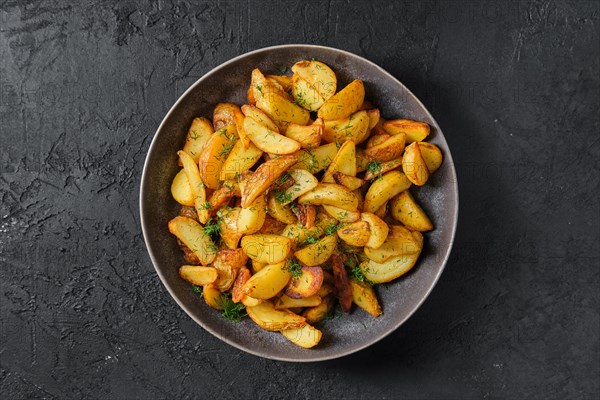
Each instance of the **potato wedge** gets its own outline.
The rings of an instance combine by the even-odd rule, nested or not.
[[[350,284],[352,291],[352,295],[353,301],[356,305],[375,317],[382,315],[382,311],[373,288],[365,283],[357,281],[356,279],[351,279]]]
[[[243,114],[247,117],[254,119],[258,123],[265,126],[270,130],[279,133],[279,129],[277,125],[273,121],[265,112],[258,108],[254,106],[248,105],[243,105],[241,108]]]
[[[322,182],[327,183],[335,183],[334,174],[339,172],[352,177],[356,176],[356,160],[355,143],[351,140],[346,140],[340,147],[334,158],[322,177]]]
[[[389,202],[390,201],[387,201],[378,209],[373,213],[378,217],[382,219],[384,219],[387,213],[387,206]]]
[[[356,163],[357,173],[367,170],[370,160],[366,157],[364,149],[358,148],[356,150]]]
[[[168,225],[169,231],[188,247],[198,258],[202,265],[209,265],[214,259],[217,252],[216,247],[208,235],[205,234],[202,226],[197,222],[189,217],[178,216],[169,221]]]
[[[380,119],[380,110],[375,108],[376,109],[370,109],[366,110],[367,114],[369,118],[369,126],[368,130],[370,131],[379,123]]]
[[[334,179],[335,183],[342,185],[349,189],[353,191],[359,189],[362,185],[366,183],[366,181],[357,177],[344,174],[340,172],[336,172],[334,175]]]
[[[293,155],[279,157],[268,161],[267,161],[259,166],[254,173],[244,180],[244,184],[242,192],[242,207],[247,207],[251,204],[263,193],[278,179],[283,175],[289,167],[297,162],[298,158]]]
[[[292,277],[285,290],[286,295],[292,298],[306,298],[315,295],[319,290],[323,282],[323,269],[319,267],[302,266],[302,274],[296,277]]]
[[[392,136],[383,142],[372,147],[366,149],[365,153],[368,159],[372,160],[376,160],[380,162],[384,162],[393,160],[401,157],[403,152],[405,148],[405,136],[402,132],[400,134]]]
[[[200,222],[204,224],[208,220],[209,216],[206,205],[206,195],[205,186],[201,178],[200,172],[196,164],[190,155],[183,151],[178,151],[178,155],[186,175],[192,195],[194,199],[194,205]]]
[[[323,145],[313,149],[302,150],[296,153],[295,154],[299,161],[291,168],[298,169],[305,169],[314,174],[319,172],[324,169],[330,164],[337,153],[338,149],[335,143],[328,143],[330,144]]]
[[[196,164],[205,145],[214,132],[211,122],[205,118],[194,118],[188,132],[183,150],[191,156]]]
[[[275,264],[269,264],[253,275],[249,279],[242,288],[244,294],[257,299],[269,299],[277,295],[289,282],[292,274],[285,268],[285,262],[280,262]]]
[[[307,324],[315,324],[322,321],[330,315],[333,310],[335,303],[335,297],[332,295],[328,295],[323,298],[320,304],[314,307],[306,309],[302,314],[306,319]]]
[[[317,115],[325,120],[333,120],[346,118],[358,110],[361,106],[364,100],[364,95],[365,95],[363,82],[360,80],[354,80],[343,89],[328,99],[320,108]]]
[[[287,172],[295,182],[292,186],[284,190],[282,196],[283,201],[281,203],[285,205],[290,203],[297,198],[315,188],[318,184],[318,180],[311,173],[306,170],[302,169],[291,169]]]
[[[347,140],[352,140],[357,144],[362,143],[367,137],[369,133],[369,118],[366,111],[359,111],[343,119],[329,120],[324,120],[324,129],[322,139],[327,142],[342,143]]]
[[[267,205],[264,195],[261,195],[248,207],[241,209],[238,216],[237,225],[237,230],[242,234],[252,234],[258,232],[262,227],[265,221]]]
[[[388,235],[389,231],[388,225],[380,218],[374,214],[369,212],[362,212],[361,215],[361,220],[366,221],[369,225],[369,229],[371,234],[365,246],[370,248],[375,249],[379,248],[385,241]]]
[[[190,186],[185,170],[181,169],[176,175],[172,182],[171,189],[171,193],[174,199],[179,203],[186,206],[195,206],[195,199]]]
[[[270,85],[262,86],[258,85],[255,87],[262,89],[254,92],[254,95],[259,94],[256,98],[256,107],[264,111],[273,120],[280,130],[285,131],[290,122],[302,125],[306,125],[310,118],[310,113],[305,109],[295,104],[282,92]]]
[[[351,211],[329,205],[323,205],[324,210],[332,217],[341,222],[348,222],[348,223],[357,221],[360,217],[360,211]]]
[[[404,173],[412,183],[418,186],[423,186],[427,181],[429,177],[429,170],[426,163],[421,154],[419,142],[414,142],[406,147],[402,160],[402,168]]]
[[[241,303],[246,307],[253,307],[264,302],[264,300],[260,299],[256,299],[252,297],[246,295],[245,294],[241,300]]]
[[[283,204],[283,201],[278,200],[284,200],[280,194],[272,193],[268,194],[268,213],[274,218],[283,223],[288,224],[292,224],[297,222],[298,220],[296,216],[292,211],[289,205]]]
[[[235,104],[231,103],[218,103],[215,107],[213,113],[213,126],[216,132],[217,131],[228,126],[236,126],[235,114],[235,110],[240,111],[240,107]]]
[[[243,235],[238,226],[238,222],[241,210],[239,207],[229,209],[223,209],[218,213],[220,214],[218,219],[220,236],[225,244],[229,249],[237,249],[239,241]]]
[[[278,84],[281,90],[287,92],[292,90],[292,77],[284,75],[266,75],[265,77],[269,82]]]
[[[420,253],[406,255],[393,257],[383,263],[377,263],[371,260],[370,261],[366,261],[360,264],[360,268],[367,279],[375,283],[384,283],[389,282],[407,273],[416,263]]]
[[[244,266],[242,266],[238,273],[232,289],[232,301],[236,303],[241,302],[246,295],[243,290],[243,287],[246,283],[251,277],[250,271]]]
[[[293,224],[288,224],[282,232],[281,235],[289,238],[293,241],[294,245],[302,244],[309,238],[319,238],[323,233],[323,229],[317,225],[316,225],[309,229],[300,223],[291,223]]]
[[[411,185],[411,183],[405,175],[405,174],[399,171],[390,171],[382,176],[380,179],[376,179],[371,185],[366,194],[363,209],[368,212],[374,213],[387,201],[401,192],[407,190]]]
[[[384,243],[376,249],[368,247],[365,247],[364,252],[367,257],[377,263],[383,263],[394,257],[405,255],[414,254],[421,251],[422,238],[415,237],[411,231],[403,226],[393,225],[389,225],[389,233]]]
[[[323,132],[323,126],[318,124],[307,125],[307,126],[292,123],[289,124],[285,133],[285,136],[296,141],[296,142],[300,143],[301,147],[307,149],[315,148],[320,145],[321,139]]]
[[[336,249],[337,241],[336,235],[328,235],[316,242],[296,251],[294,254],[297,259],[304,265],[309,266],[316,266],[325,263],[331,256]]]
[[[272,154],[284,155],[293,153],[300,150],[301,146],[299,142],[282,135],[255,121],[252,117],[244,117],[244,125],[245,131],[249,138],[256,147],[265,152]]]
[[[246,147],[241,139],[235,143],[221,169],[220,174],[220,180],[234,179],[241,173],[250,169],[263,155],[263,151],[250,142]]]
[[[257,234],[243,236],[241,246],[245,253],[253,260],[264,263],[275,264],[280,262],[286,259],[290,252],[292,243],[290,239],[279,235]]]
[[[292,313],[286,310],[277,310],[271,302],[264,302],[253,307],[247,307],[246,310],[250,318],[263,329],[270,331],[279,331],[287,329],[298,328],[305,325],[305,318]]]
[[[318,295],[315,295],[304,298],[296,299],[283,294],[280,298],[276,300],[275,305],[275,309],[289,309],[299,307],[301,308],[306,307],[314,307],[320,304],[322,300]]]
[[[220,177],[222,167],[226,160],[230,151],[234,146],[237,139],[235,135],[235,127],[231,125],[216,131],[207,142],[198,160],[198,166],[201,178],[205,185],[212,189],[218,189]]]
[[[215,309],[219,310],[223,310],[222,304],[223,306],[225,299],[225,297],[214,285],[210,284],[203,287],[203,296],[205,300],[206,304]]]
[[[294,99],[294,102],[309,111],[316,111],[322,106],[325,100],[309,83],[298,75],[294,74],[292,78],[292,95]]]
[[[337,230],[337,234],[341,240],[353,246],[357,246],[361,247],[365,246],[368,242],[371,235],[370,226],[368,222],[364,221],[359,221],[346,225]]]
[[[233,286],[239,270],[245,265],[248,259],[247,257],[241,249],[232,250],[228,249],[226,250],[220,250],[217,254],[211,266],[217,270],[218,274],[218,278],[213,284],[219,291],[224,292],[228,291]]]
[[[192,284],[199,286],[204,286],[212,283],[216,281],[218,277],[218,273],[216,269],[212,267],[184,265],[179,268],[179,274],[181,278]]]
[[[430,127],[427,123],[404,119],[397,119],[395,120],[391,120],[383,123],[383,129],[390,134],[395,135],[402,133],[406,134],[406,143],[410,143],[423,141],[430,133]]]
[[[358,200],[352,191],[341,185],[330,183],[321,183],[316,187],[298,198],[298,203],[303,204],[326,205],[330,205],[350,211],[356,211],[358,206]]]
[[[386,133],[386,134],[371,135],[368,140],[366,146],[366,148],[370,148],[378,145],[384,142],[393,136]]]
[[[261,234],[275,234],[280,235],[284,228],[285,228],[286,224],[274,218],[269,214],[266,215],[265,221],[261,229],[256,233]]]
[[[329,66],[321,62],[313,60],[309,61],[305,60],[296,63],[291,69],[294,74],[308,83],[311,87],[315,89],[324,100],[327,100],[335,94],[337,87],[337,79],[335,74]]]
[[[401,167],[402,163],[402,158],[397,158],[397,159],[381,163],[370,164],[372,168],[367,168],[364,177],[365,180],[370,180],[375,178],[388,172]]]
[[[322,332],[308,324],[306,324],[301,327],[281,330],[281,334],[293,343],[301,347],[309,349],[314,347],[319,344],[322,336]]]
[[[338,254],[334,254],[332,257],[332,269],[334,280],[334,291],[339,301],[343,311],[349,312],[352,304],[352,289],[351,289],[347,272],[343,264],[342,257]]]
[[[422,156],[426,164],[430,174],[431,174],[438,170],[441,165],[443,161],[443,157],[441,152],[439,148],[435,145],[427,142],[419,142],[419,148]]]
[[[433,229],[433,225],[428,216],[408,191],[404,191],[390,201],[390,212],[393,218],[397,220],[409,228],[421,232],[425,232]]]

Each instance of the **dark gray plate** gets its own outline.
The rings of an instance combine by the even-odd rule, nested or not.
[[[141,222],[145,241],[154,266],[165,287],[186,313],[205,329],[226,342],[244,351],[266,358],[299,362],[327,360],[343,356],[365,348],[391,333],[409,318],[427,297],[440,276],[449,256],[456,228],[458,212],[458,188],[451,154],[440,128],[421,102],[403,85],[391,75],[373,63],[356,55],[338,49],[309,45],[281,45],[257,50],[237,57],[215,68],[192,85],[179,99],[167,114],[156,132],[147,156],[142,177],[140,195]],[[279,333],[263,331],[247,318],[237,324],[224,320],[217,311],[208,307],[178,275],[178,269],[184,262],[175,238],[167,231],[167,222],[177,214],[179,207],[170,194],[170,185],[178,169],[176,152],[183,146],[187,130],[193,118],[200,115],[211,118],[214,105],[219,102],[245,103],[252,68],[260,68],[263,72],[277,74],[280,67],[290,67],[297,61],[312,58],[325,62],[337,73],[339,89],[355,78],[363,79],[367,98],[380,108],[384,118],[408,118],[427,122],[432,126],[432,132],[428,140],[440,147],[444,155],[444,165],[430,179],[425,187],[412,190],[433,221],[436,229],[425,235],[426,246],[417,264],[410,273],[377,291],[384,313],[376,319],[359,309],[324,324],[322,342],[314,349],[303,349],[289,342]]]

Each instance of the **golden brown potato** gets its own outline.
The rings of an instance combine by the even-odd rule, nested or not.
[[[309,266],[315,266],[320,265],[326,262],[336,249],[337,241],[337,237],[334,235],[328,235],[318,241],[299,250],[294,253],[295,257],[304,265]]]
[[[314,174],[319,172],[324,169],[330,164],[337,153],[338,149],[335,143],[329,143],[312,149],[302,150],[294,154],[298,157],[298,162],[291,168],[298,169],[305,169]]]
[[[249,170],[260,159],[264,152],[252,143],[250,143],[246,147],[241,139],[235,143],[221,169],[220,174],[220,180],[234,179],[237,176],[243,172]]]
[[[346,118],[359,109],[364,101],[364,86],[362,80],[354,80],[344,88],[327,100],[320,108],[317,115],[325,120],[333,120]]]
[[[352,291],[347,274],[346,270],[343,264],[342,257],[335,253],[332,257],[332,263],[335,293],[339,301],[343,311],[349,312],[353,301],[352,295]]]
[[[369,225],[369,229],[371,234],[365,246],[370,248],[375,249],[379,248],[385,241],[388,235],[389,231],[388,225],[380,218],[374,214],[369,212],[362,212],[361,215],[361,220],[366,221]]]
[[[353,191],[359,189],[362,185],[366,183],[363,179],[358,178],[354,176],[347,175],[340,172],[337,172],[333,175],[335,183],[342,185],[349,189]]]
[[[206,118],[194,118],[188,132],[183,150],[193,158],[195,163],[197,163],[200,155],[206,143],[214,132],[212,125]]]
[[[361,263],[360,268],[367,279],[374,283],[384,283],[389,282],[405,274],[414,266],[418,259],[420,252],[418,253],[392,257],[387,261],[383,263],[377,263],[371,260]]]
[[[428,216],[408,191],[404,191],[393,199],[390,204],[390,211],[392,216],[407,227],[413,230],[424,232],[432,230],[433,226]]]
[[[309,149],[318,147],[320,145],[321,139],[323,132],[323,125],[317,124],[307,125],[307,126],[290,123],[287,128],[285,135],[287,137],[294,140],[300,144],[302,148]]]
[[[278,179],[285,173],[288,168],[297,162],[298,158],[293,155],[289,155],[280,157],[267,161],[259,166],[254,173],[247,178],[244,182],[242,193],[242,207],[246,207],[250,205]]]
[[[365,247],[364,252],[369,259],[379,263],[384,263],[393,257],[418,253],[422,242],[422,236],[419,232],[411,232],[410,230],[402,226],[389,225],[389,233],[384,243],[376,249],[367,247]],[[418,235],[421,235],[420,239]]]
[[[405,152],[402,158],[402,169],[407,178],[414,184],[418,186],[423,186],[427,181],[429,177],[429,171],[426,163],[421,154],[419,142],[414,142],[406,147]]]
[[[367,244],[371,233],[368,222],[364,221],[358,221],[353,223],[346,225],[337,230],[337,233],[340,239],[349,244],[353,246],[358,246],[362,247]]]
[[[184,265],[180,267],[179,272],[180,277],[192,284],[200,286],[204,286],[212,283],[216,281],[218,277],[218,274],[216,269],[212,267],[196,266],[188,265]]]
[[[292,66],[292,71],[295,76],[304,80],[317,92],[319,96],[326,100],[332,97],[335,93],[337,86],[337,77],[330,67],[321,62],[313,60],[312,61],[305,60],[298,62]]]
[[[298,222],[297,218],[291,209],[289,205],[283,204],[281,200],[280,195],[276,195],[275,193],[271,192],[268,197],[268,212],[272,217],[285,224],[292,224]]]
[[[292,77],[284,75],[266,75],[265,77],[269,82],[273,83],[277,83],[281,89],[282,90],[286,92],[291,91],[292,87]]]
[[[171,189],[171,193],[174,199],[179,203],[186,206],[195,206],[195,199],[190,186],[189,181],[185,172],[182,168],[176,175],[172,182]]]
[[[316,346],[320,341],[322,336],[322,332],[308,324],[306,324],[301,327],[281,330],[282,335],[295,344],[301,347],[306,348],[311,348]]]
[[[294,181],[294,184],[288,188],[282,191],[278,197],[280,197],[281,203],[285,205],[290,203],[297,198],[315,188],[318,184],[318,180],[309,172],[303,169],[291,169],[287,172]]]
[[[411,183],[405,175],[404,173],[397,171],[392,171],[383,175],[380,179],[376,179],[371,185],[366,194],[363,209],[368,212],[374,213],[387,201],[401,192],[408,189],[411,185]]]
[[[428,124],[421,122],[404,119],[398,119],[392,120],[383,123],[383,129],[390,134],[395,135],[402,133],[406,134],[406,143],[420,142],[428,136],[430,132],[430,128]]]
[[[258,325],[262,328],[269,331],[279,331],[287,329],[298,328],[305,325],[305,318],[292,313],[287,310],[276,310],[273,304],[269,302],[264,302],[252,307],[247,307],[246,310],[250,318]]]
[[[217,252],[216,247],[208,235],[205,235],[203,228],[197,221],[187,217],[178,216],[171,220],[168,224],[169,231],[188,247],[198,258],[203,265],[209,265],[214,259]]]
[[[258,232],[262,227],[265,221],[267,204],[264,195],[261,195],[248,207],[241,209],[238,216],[237,225],[237,230],[242,234],[252,234]]]
[[[355,279],[351,279],[350,284],[352,291],[353,302],[358,306],[376,318],[382,314],[381,308],[377,299],[375,292],[372,287],[366,284],[367,283],[360,282]]]
[[[236,249],[243,234],[239,229],[238,224],[241,209],[238,207],[230,209],[222,209],[220,212],[220,218],[218,218],[219,229],[220,235],[226,245],[230,249]]]
[[[419,149],[424,160],[426,164],[430,174],[431,174],[438,170],[442,163],[443,159],[442,153],[439,148],[435,145],[430,143],[424,142],[419,142]]]
[[[368,130],[370,131],[379,123],[380,119],[380,110],[378,109],[367,109],[366,111],[369,118],[369,126]]]
[[[360,211],[351,211],[329,205],[323,205],[324,210],[332,217],[341,222],[346,222],[348,223],[357,221],[360,217]]]
[[[286,295],[292,298],[306,298],[315,295],[319,290],[323,282],[323,271],[321,267],[317,267],[301,266],[301,276],[292,277],[285,290]]]
[[[359,111],[345,118],[324,121],[324,129],[322,137],[324,141],[329,142],[342,143],[347,140],[352,140],[357,144],[362,143],[367,137],[369,133],[369,117],[366,111]]]
[[[194,201],[194,205],[197,213],[198,218],[201,223],[206,223],[209,216],[206,206],[206,193],[203,181],[202,181],[199,169],[193,159],[185,151],[178,151],[178,155],[184,169]]]
[[[358,206],[358,200],[352,191],[341,185],[330,183],[321,183],[312,190],[298,198],[298,204],[330,205],[350,211],[356,211]]]
[[[308,296],[310,297],[295,299],[283,294],[280,298],[276,300],[275,305],[275,309],[288,309],[308,307],[312,307],[316,306],[320,304],[322,300],[318,295]]]
[[[401,156],[404,150],[405,146],[405,135],[403,133],[393,136],[392,136],[383,142],[372,147],[366,149],[365,153],[367,157],[371,160],[376,160],[380,162],[390,161],[396,159]]]
[[[323,175],[322,182],[327,183],[334,183],[334,173],[340,172],[346,175],[354,177],[356,174],[356,162],[355,143],[351,140],[346,140],[340,147],[336,155]]]
[[[295,73],[292,79],[292,94],[295,103],[310,111],[315,111],[319,109],[326,100],[305,80]]]
[[[282,232],[281,235],[290,238],[294,243],[296,245],[303,243],[309,238],[319,238],[323,233],[323,229],[319,226],[314,226],[310,229],[305,227],[302,223],[293,223],[292,224],[288,224]]]
[[[236,126],[235,115],[235,110],[240,111],[240,107],[235,104],[231,103],[218,103],[215,107],[213,114],[213,122],[214,130],[217,131],[225,127],[230,126]]]
[[[303,313],[302,316],[306,318],[306,322],[309,324],[315,324],[324,320],[333,310],[335,303],[335,299],[333,295],[328,295],[322,299],[320,304],[314,307],[306,309]]]
[[[231,125],[216,131],[208,141],[199,157],[198,166],[202,182],[208,187],[212,189],[218,189],[220,177],[222,167],[226,160],[237,139],[235,135],[235,128]]]
[[[217,270],[218,274],[218,278],[213,284],[219,291],[224,292],[228,291],[233,285],[237,276],[238,271],[246,264],[248,258],[240,248],[232,250],[230,249],[220,250],[217,254],[211,266]]]
[[[367,149],[378,145],[384,142],[393,136],[386,133],[386,134],[371,135],[368,140],[366,146]]]
[[[242,291],[249,296],[258,299],[269,299],[276,296],[288,283],[291,277],[291,273],[285,268],[285,262],[280,262],[276,264],[269,264],[251,276],[249,280],[243,286]]]
[[[254,234],[242,237],[241,246],[245,253],[253,260],[264,263],[275,264],[280,262],[286,259],[290,252],[292,243],[290,239],[279,235]]]
[[[244,266],[242,266],[238,273],[237,277],[234,283],[232,291],[232,301],[236,303],[241,302],[246,295],[243,290],[243,288],[247,281],[250,279],[251,275],[250,271]]]
[[[366,170],[364,178],[366,180],[370,180],[375,178],[388,172],[401,167],[402,163],[402,158],[397,159],[381,163],[371,164],[373,168]]]
[[[245,105],[241,107],[241,109],[243,114],[247,117],[254,119],[258,123],[265,126],[270,130],[279,133],[279,129],[277,125],[273,121],[265,112],[254,106],[250,105]]]
[[[244,125],[245,131],[251,141],[262,151],[272,154],[291,154],[301,149],[300,143],[288,137],[282,135],[255,121],[252,117],[244,117]]]
[[[203,287],[203,296],[205,300],[206,304],[215,309],[219,310],[223,310],[223,305],[225,301],[225,297],[214,285],[210,284]]]

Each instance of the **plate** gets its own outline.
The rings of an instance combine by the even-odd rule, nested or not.
[[[179,98],[166,115],[158,128],[148,151],[141,180],[140,197],[140,212],[142,229],[148,252],[158,275],[170,294],[184,311],[202,327],[225,342],[251,354],[271,359],[295,362],[321,361],[345,356],[370,346],[396,330],[416,311],[432,290],[439,278],[449,257],[456,229],[458,214],[458,187],[452,158],[446,141],[438,124],[420,101],[400,82],[376,64],[354,54],[334,48],[310,45],[281,45],[261,49],[241,55],[216,67],[197,81]],[[263,331],[248,318],[237,324],[224,319],[193,292],[190,285],[179,277],[178,269],[184,262],[175,238],[167,229],[167,222],[178,214],[179,205],[172,199],[169,188],[178,168],[176,152],[183,146],[188,128],[194,117],[203,116],[211,118],[214,105],[220,102],[246,103],[246,94],[252,69],[258,68],[265,73],[280,74],[283,67],[290,68],[294,63],[304,59],[314,59],[326,62],[337,74],[339,90],[355,78],[364,80],[367,99],[379,107],[384,118],[404,118],[427,122],[431,127],[431,133],[427,140],[440,148],[445,158],[442,166],[423,187],[411,190],[435,224],[435,230],[425,234],[425,247],[417,264],[411,272],[391,283],[378,286],[377,291],[384,313],[376,319],[357,308],[349,315],[343,315],[325,322],[322,327],[323,337],[317,348],[304,349],[292,344],[279,333]]]

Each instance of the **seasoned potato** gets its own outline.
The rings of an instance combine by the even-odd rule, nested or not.
[[[435,145],[430,143],[424,142],[419,142],[419,149],[424,160],[426,164],[430,174],[431,174],[438,170],[442,163],[443,159],[442,153],[439,148]]]
[[[427,181],[429,177],[429,170],[426,163],[421,154],[419,142],[415,142],[406,147],[402,160],[402,169],[407,178],[414,184],[418,186],[423,186]]]
[[[390,225],[388,235],[384,243],[376,249],[368,247],[365,247],[364,252],[368,258],[378,263],[383,263],[387,261],[392,257],[417,253],[421,251],[422,236],[419,232],[413,232],[402,226],[398,226]],[[421,235],[420,239],[418,235]]]
[[[292,95],[296,104],[310,111],[315,111],[319,109],[326,100],[305,80],[298,75],[295,74],[292,78]]]
[[[307,266],[315,266],[320,265],[326,262],[336,249],[337,239],[336,235],[328,235],[318,241],[303,248],[294,253],[295,257],[303,264]]]
[[[294,181],[294,184],[290,187],[284,190],[282,196],[283,201],[281,203],[285,205],[290,203],[297,198],[313,189],[318,185],[318,181],[311,173],[306,170],[302,169],[289,169],[288,173]]]
[[[308,307],[312,307],[316,306],[320,304],[322,300],[318,295],[308,296],[310,297],[295,299],[283,294],[280,298],[276,300],[275,307],[277,309],[287,309]]]
[[[408,189],[411,185],[411,183],[405,175],[404,173],[397,171],[392,171],[385,174],[379,179],[375,180],[370,187],[366,194],[363,209],[368,212],[374,213],[387,201],[401,192]]]
[[[249,317],[258,325],[262,328],[269,331],[281,331],[287,329],[298,328],[305,325],[305,318],[297,315],[287,310],[277,310],[271,302],[264,302],[255,306],[246,308]]]
[[[389,231],[388,225],[381,219],[374,214],[369,212],[362,212],[361,215],[361,220],[366,221],[369,225],[369,229],[371,234],[365,246],[370,248],[375,249],[379,248],[385,241],[388,235]]]
[[[237,249],[239,241],[243,235],[238,225],[241,209],[237,207],[230,209],[222,209],[220,218],[218,220],[220,235],[226,245],[230,249]]]
[[[205,300],[206,304],[213,308],[218,310],[222,310],[225,299],[224,295],[215,287],[211,284],[204,286],[203,291],[203,297]]]
[[[224,292],[229,290],[233,285],[237,276],[238,271],[246,264],[248,258],[241,249],[230,250],[229,248],[225,250],[220,250],[217,254],[211,266],[217,270],[218,274],[218,278],[213,284],[219,291]]]
[[[392,136],[381,143],[366,149],[365,153],[367,157],[372,160],[376,160],[381,162],[390,161],[396,159],[401,156],[404,150],[405,146],[405,135],[402,133],[397,135]]]
[[[292,123],[288,125],[285,135],[289,138],[294,140],[300,144],[302,148],[309,149],[318,147],[320,145],[321,139],[323,132],[323,124],[314,124],[305,126]]]
[[[266,75],[265,77],[268,81],[272,83],[276,83],[279,85],[280,89],[286,92],[290,91],[292,88],[292,77],[283,75]]]
[[[368,140],[366,144],[366,148],[368,149],[377,145],[381,144],[393,136],[386,133],[386,134],[371,135]]]
[[[241,139],[235,143],[221,169],[220,174],[220,180],[234,179],[237,176],[243,172],[249,170],[260,159],[264,152],[257,147],[252,142],[245,146]]]
[[[432,230],[433,226],[430,219],[408,191],[404,191],[393,199],[390,204],[390,211],[392,216],[407,227],[413,230],[424,232]]]
[[[314,174],[319,172],[324,169],[330,164],[337,153],[338,149],[335,143],[328,143],[330,144],[323,145],[313,149],[302,150],[294,154],[298,157],[298,162],[291,168],[298,169],[305,169]]]
[[[393,257],[383,263],[377,263],[371,260],[370,261],[366,261],[360,264],[360,268],[367,279],[374,283],[384,283],[389,282],[403,275],[411,269],[415,265],[420,253],[417,253]]]
[[[236,126],[235,114],[235,110],[240,111],[240,107],[235,104],[231,103],[218,103],[215,107],[213,114],[213,124],[215,131],[217,131],[228,126]]]
[[[243,236],[241,246],[245,253],[253,260],[260,262],[272,264],[278,263],[286,259],[290,252],[292,243],[290,239],[279,235],[257,234]]]
[[[346,269],[344,267],[341,256],[335,253],[332,258],[332,263],[335,293],[338,298],[343,311],[349,312],[353,301],[352,294],[352,290],[349,281]]]
[[[353,191],[359,189],[366,182],[362,179],[358,178],[354,176],[347,175],[337,171],[334,175],[334,181],[338,184],[342,185],[349,189]]]
[[[254,119],[258,123],[266,127],[270,130],[279,133],[279,129],[277,125],[273,121],[265,112],[254,106],[250,105],[245,105],[241,107],[242,113],[247,117]]]
[[[392,120],[383,123],[383,129],[390,134],[395,135],[402,133],[406,134],[406,143],[410,143],[423,141],[430,133],[430,128],[428,124],[421,122],[404,119],[398,119]]]
[[[366,111],[359,111],[343,119],[329,120],[324,120],[324,129],[322,137],[324,141],[329,142],[342,143],[347,140],[352,140],[357,144],[359,144],[365,140],[369,133],[369,117]]]
[[[284,204],[281,198],[273,192],[269,194],[268,201],[268,212],[272,217],[285,224],[292,224],[297,222],[298,220],[296,216],[291,209],[289,205]]]
[[[191,156],[196,164],[205,145],[214,132],[212,125],[206,118],[194,118],[188,132],[183,150]]]
[[[378,109],[367,109],[366,111],[369,118],[369,131],[370,131],[379,123],[380,119],[380,110]]]
[[[397,159],[385,162],[379,164],[375,164],[375,166],[371,171],[370,169],[365,172],[364,179],[367,180],[371,180],[376,177],[385,173],[401,167],[402,163],[402,157]]]
[[[249,206],[240,210],[237,222],[237,230],[242,234],[251,234],[259,231],[262,227],[266,218],[266,204],[265,196],[261,195]]]
[[[339,172],[352,177],[356,176],[356,160],[355,143],[351,140],[346,140],[340,147],[336,155],[323,175],[322,182],[327,183],[335,183],[334,175]]]
[[[197,222],[189,217],[178,216],[171,220],[168,224],[169,231],[188,247],[198,258],[203,265],[208,265],[213,261],[216,255],[216,247],[208,235],[205,235],[202,226]]]
[[[218,189],[222,166],[226,160],[237,139],[235,135],[235,128],[231,125],[219,130],[213,134],[206,144],[199,158],[198,165],[199,170],[202,181],[206,186],[212,189]]]
[[[185,170],[183,169],[178,172],[173,180],[171,187],[171,193],[174,199],[179,203],[186,206],[195,206],[195,199],[190,186]]]
[[[364,97],[364,86],[362,81],[357,79],[353,81],[344,88],[327,100],[320,108],[317,115],[325,120],[333,120],[346,118],[359,109],[363,103]]]
[[[306,318],[306,322],[309,324],[315,324],[325,319],[332,311],[334,307],[335,303],[335,299],[333,295],[328,295],[322,299],[320,304],[314,307],[306,309],[301,315]]]
[[[301,347],[306,348],[311,348],[316,346],[320,341],[322,336],[322,332],[308,324],[306,324],[299,328],[294,328],[281,330],[282,335],[295,344]]]
[[[337,233],[340,239],[349,244],[353,246],[358,246],[363,247],[368,243],[371,233],[368,222],[364,221],[358,221],[353,223],[346,225],[337,230]]]
[[[238,273],[232,289],[232,301],[236,303],[241,302],[246,295],[243,290],[243,288],[247,281],[250,279],[251,275],[250,271],[244,266],[242,266]]]
[[[246,207],[254,202],[256,198],[266,191],[275,181],[281,177],[289,167],[297,162],[298,158],[293,155],[289,155],[276,158],[268,161],[259,166],[254,173],[247,178],[244,182],[244,186],[242,192],[242,207]]]
[[[355,279],[350,279],[350,285],[352,290],[352,294],[353,302],[358,306],[376,318],[382,314],[381,308],[377,299],[375,292],[372,287],[366,284],[367,283],[360,282]]]
[[[329,205],[323,205],[324,210],[331,216],[337,220],[341,222],[353,222],[357,221],[360,217],[361,212],[357,211],[351,211]]]
[[[213,283],[217,280],[218,274],[216,269],[212,267],[196,266],[188,265],[184,265],[180,267],[179,272],[180,277],[194,285],[203,286]]]
[[[315,89],[320,96],[325,100],[327,100],[335,94],[337,86],[337,79],[335,74],[329,66],[321,62],[313,60],[309,61],[305,60],[296,63],[292,68],[294,75],[306,81],[311,87]]]
[[[246,133],[251,141],[262,151],[273,154],[291,154],[299,150],[301,147],[300,143],[294,140],[280,134],[257,122],[253,118],[247,117],[244,120],[244,126]]]
[[[298,198],[298,203],[303,204],[326,205],[330,205],[350,211],[356,211],[358,207],[358,200],[352,191],[341,185],[329,183],[321,183],[312,190]]]
[[[313,267],[307,266],[303,266],[301,269],[301,275],[296,277],[292,277],[285,291],[286,295],[292,298],[306,298],[315,295],[319,290],[323,282],[323,268],[315,266]]]
[[[285,262],[279,262],[281,263],[267,265],[259,271],[252,275],[248,281],[244,285],[242,289],[245,294],[256,299],[269,299],[275,296],[287,285],[291,278],[291,274],[285,267]]]
[[[194,205],[200,222],[205,224],[209,217],[208,212],[205,206],[206,200],[206,193],[204,184],[201,178],[200,172],[196,164],[191,157],[185,151],[179,151],[178,154],[179,158],[182,163],[194,201]]]

